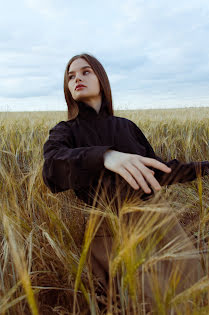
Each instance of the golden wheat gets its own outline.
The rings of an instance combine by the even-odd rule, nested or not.
[[[13,315],[34,314],[146,314],[146,306],[144,286],[146,270],[150,269],[151,286],[154,292],[155,306],[152,311],[156,314],[194,314],[209,314],[208,278],[209,262],[209,178],[205,177],[183,185],[179,184],[163,188],[153,200],[145,202],[138,200],[131,200],[124,203],[117,216],[110,200],[106,204],[100,201],[101,208],[89,207],[77,198],[72,190],[53,195],[44,184],[42,179],[43,155],[43,145],[48,137],[49,129],[62,120],[67,120],[67,112],[34,112],[32,113],[0,113],[0,238],[1,242],[0,253],[0,313]],[[185,162],[209,160],[209,108],[182,109],[133,111],[116,111],[114,115],[125,117],[135,122],[144,133],[152,145],[157,155],[166,160],[176,158]],[[184,241],[175,237],[165,242],[163,246],[158,246],[172,227],[170,213],[176,215],[187,233],[197,239],[197,250],[201,252],[204,275],[199,281],[179,294],[174,291],[180,280],[177,264],[170,274],[169,284],[165,292],[161,292],[158,275],[155,271],[155,266],[166,259],[180,261],[186,257],[191,260],[197,253],[189,250],[182,251],[186,245]],[[110,285],[107,297],[97,296],[98,283],[89,272],[86,260],[88,249],[96,232],[103,220],[106,220],[113,235],[113,251],[110,257]],[[134,218],[127,225],[126,215]]]

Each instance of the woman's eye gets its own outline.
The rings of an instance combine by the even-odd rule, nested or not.
[[[86,72],[91,72],[87,70],[86,70],[82,73],[84,74]],[[70,77],[69,75],[69,81],[73,76],[75,75],[71,75]]]

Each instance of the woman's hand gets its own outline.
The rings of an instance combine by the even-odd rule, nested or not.
[[[171,169],[164,164],[155,159],[141,156],[136,154],[125,153],[113,150],[107,150],[104,154],[104,164],[105,168],[117,173],[123,177],[136,191],[141,187],[145,193],[151,193],[151,190],[147,184],[148,181],[152,188],[158,191],[162,188],[159,183],[154,176],[154,171],[153,171],[147,167],[152,167],[160,170],[167,173],[171,173]]]

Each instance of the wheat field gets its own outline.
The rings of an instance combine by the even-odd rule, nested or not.
[[[26,112],[22,113],[2,112],[0,116],[0,253],[0,314],[6,315],[41,314],[109,314],[172,314],[209,314],[209,175],[184,184],[177,184],[165,187],[150,201],[133,200],[122,206],[117,217],[109,204],[105,204],[103,210],[89,207],[76,197],[74,191],[70,190],[53,195],[42,181],[43,153],[43,144],[47,140],[49,129],[62,120],[67,120],[67,112]],[[114,115],[128,118],[137,124],[152,145],[157,155],[167,161],[175,158],[184,162],[209,160],[209,108],[188,108],[184,109],[115,111]],[[171,282],[166,292],[159,291],[159,279],[153,276],[152,283],[155,300],[151,309],[147,312],[143,292],[143,282],[138,281],[138,270],[144,270],[149,266],[153,267],[159,261],[168,257],[181,258],[181,239],[175,245],[165,247],[163,253],[156,254],[155,247],[161,235],[154,232],[158,226],[163,232],[169,226],[169,213],[175,214],[187,234],[194,242],[196,250],[200,253],[203,272],[201,279],[179,294],[173,290],[174,282]],[[109,263],[110,273],[110,286],[107,296],[99,296],[96,289],[98,284],[90,272],[86,263],[87,252],[96,231],[104,216],[111,226],[114,234],[114,251]],[[130,224],[124,229],[123,217],[125,213],[133,213],[140,212],[142,217],[137,224]],[[116,280],[119,290],[119,294],[114,285]]]

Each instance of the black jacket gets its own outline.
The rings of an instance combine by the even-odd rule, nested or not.
[[[155,176],[161,185],[168,185],[176,183],[181,183],[194,180],[199,172],[203,176],[209,174],[209,161],[185,163],[182,163],[176,159],[166,162],[156,155],[151,146],[142,132],[131,120],[125,118],[109,115],[106,107],[103,102],[99,113],[89,105],[79,101],[79,113],[75,120],[61,121],[49,131],[49,137],[44,146],[44,163],[42,172],[44,183],[48,186],[52,193],[56,193],[70,189],[73,189],[78,197],[87,203],[92,204],[93,199],[99,179],[102,180],[102,187],[108,186],[109,191],[113,192],[117,185],[122,184],[126,191],[128,189],[138,193],[120,175],[105,168],[103,155],[109,149],[116,150],[122,152],[136,154],[157,159],[172,168],[172,172],[168,174],[155,169]],[[143,191],[139,189],[141,196]]]

